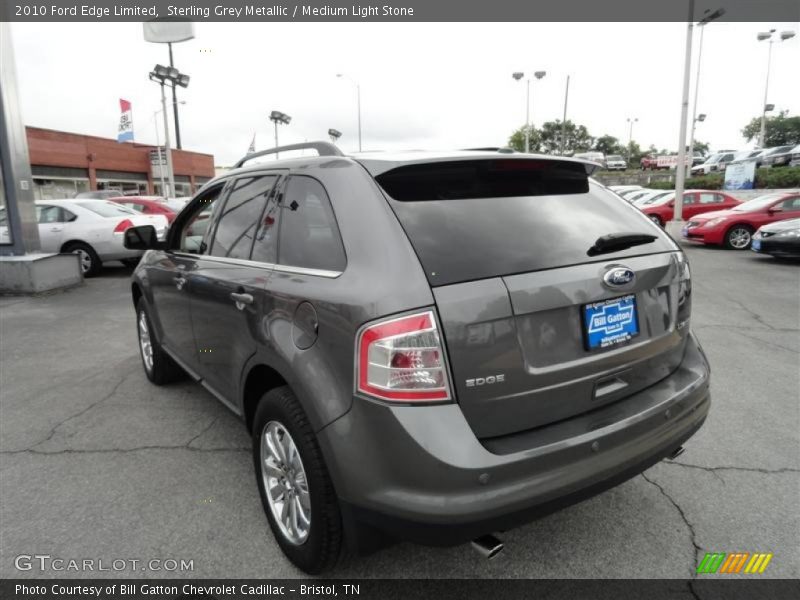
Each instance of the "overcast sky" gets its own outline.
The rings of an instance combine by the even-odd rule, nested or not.
[[[255,131],[258,149],[273,145],[273,128],[267,117],[272,109],[292,115],[292,123],[280,129],[280,144],[325,138],[330,127],[343,131],[341,146],[349,152],[357,149],[356,85],[334,76],[345,72],[361,84],[363,150],[402,149],[443,149],[503,145],[525,118],[525,85],[512,79],[512,71],[546,70],[548,76],[532,85],[532,119],[535,125],[562,117],[565,80],[570,75],[568,118],[587,127],[594,137],[608,133],[628,142],[627,117],[638,117],[632,137],[644,147],[677,148],[686,25],[678,23],[584,24],[525,23],[505,24],[452,23],[434,24],[376,23],[199,23],[195,39],[175,46],[175,66],[192,77],[188,90],[179,89],[183,148],[214,154],[217,165],[228,165],[245,153]],[[119,115],[118,98],[132,101],[136,142],[155,143],[154,111],[160,108],[159,88],[146,77],[156,62],[168,63],[167,46],[144,42],[141,24],[117,23],[12,24],[23,116],[28,125],[115,138]],[[712,149],[748,147],[739,132],[749,119],[759,114],[763,99],[768,43],[756,41],[756,33],[769,28],[800,30],[797,23],[712,23],[706,29],[698,112],[709,116],[698,128],[697,139],[711,143]],[[800,115],[800,45],[797,38],[774,45],[768,102]]]

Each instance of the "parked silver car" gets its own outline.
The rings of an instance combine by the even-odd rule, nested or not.
[[[153,225],[160,239],[166,235],[167,221],[163,215],[145,215],[122,205],[105,200],[88,199],[43,200],[35,203],[42,252],[51,253],[77,253],[80,257],[82,270],[85,277],[96,275],[104,262],[117,260],[132,264],[136,263],[143,252],[124,248],[122,235],[130,226]],[[8,239],[8,227],[0,224],[0,242]]]

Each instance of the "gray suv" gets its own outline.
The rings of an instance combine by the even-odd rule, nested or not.
[[[163,243],[149,225],[126,230],[127,247],[147,250],[133,275],[131,288],[144,370],[154,384],[164,384],[187,372],[240,418],[252,434],[256,480],[271,529],[288,559],[307,573],[319,573],[333,566],[342,554],[371,551],[396,538],[437,546],[474,541],[490,556],[502,546],[493,535],[610,488],[677,452],[704,422],[710,406],[708,362],[690,328],[691,282],[689,266],[680,248],[642,213],[588,176],[597,165],[570,159],[489,151],[344,155],[332,144],[314,142],[275,150],[315,149],[319,154],[241,167],[260,153],[246,157],[232,170],[208,183],[177,217]]]

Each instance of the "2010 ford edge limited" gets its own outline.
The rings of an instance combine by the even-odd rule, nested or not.
[[[321,154],[281,160],[237,168],[208,183],[177,217],[164,243],[147,226],[128,229],[125,240],[130,248],[149,249],[133,274],[132,289],[142,359],[148,379],[159,385],[187,372],[241,418],[252,433],[256,479],[268,521],[279,545],[294,564],[310,574],[331,568],[344,551],[375,549],[385,537],[439,545],[461,543],[507,529],[612,487],[676,452],[703,423],[710,406],[708,362],[690,329],[691,281],[689,266],[679,247],[644,215],[588,176],[594,165],[568,159],[488,151],[343,156],[333,145],[317,142],[303,145]]]

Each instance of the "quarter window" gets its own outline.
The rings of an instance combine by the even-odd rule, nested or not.
[[[340,234],[327,193],[317,180],[306,176],[294,176],[290,179],[281,204],[281,217],[279,251],[278,260],[280,264],[288,266],[335,271],[344,271],[346,259]]]
[[[274,175],[239,178],[233,182],[215,232],[214,239],[210,254],[214,256],[245,259],[249,259],[256,229],[258,225],[268,197],[277,177]]]

